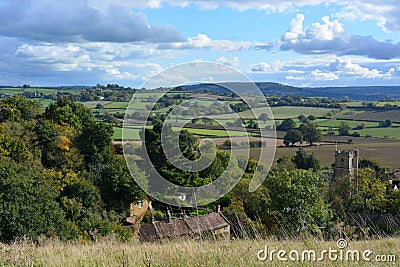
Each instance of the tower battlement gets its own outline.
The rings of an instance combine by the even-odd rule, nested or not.
[[[333,178],[335,179],[341,177],[353,177],[357,174],[358,168],[359,153],[358,149],[354,149],[352,150],[339,150],[335,152],[335,162],[334,173]]]

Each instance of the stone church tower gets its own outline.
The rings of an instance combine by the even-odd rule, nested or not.
[[[356,149],[355,149],[347,151],[345,150],[339,150],[335,152],[335,164],[333,178],[334,179],[342,177],[355,177],[358,171],[359,151]]]

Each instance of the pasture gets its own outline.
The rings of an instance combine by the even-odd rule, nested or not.
[[[129,102],[110,102],[112,103],[105,104],[104,107],[106,109],[126,109],[128,106]]]
[[[350,110],[346,112],[337,116],[337,119],[344,118],[348,119],[361,120],[378,121],[376,122],[384,121],[388,119],[390,119],[394,122],[400,122],[400,110]]]
[[[400,139],[400,128],[395,127],[391,127],[389,128],[372,128],[360,130],[357,130],[358,134],[359,132],[361,136],[369,136],[381,138],[389,138]]]
[[[125,129],[124,130],[124,139],[127,140],[140,140],[140,137],[139,132],[142,130],[139,128],[127,128]],[[123,128],[117,127],[113,127],[113,140],[122,140],[122,134]]]

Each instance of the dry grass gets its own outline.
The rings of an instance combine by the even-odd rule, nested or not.
[[[296,249],[300,251],[313,249],[318,252],[324,249],[337,248],[335,241],[303,240],[290,240],[280,241],[272,239],[268,240],[245,240],[223,241],[180,241],[160,243],[148,243],[142,244],[136,241],[121,243],[109,238],[93,243],[83,241],[65,242],[54,240],[47,240],[38,245],[26,240],[19,241],[9,245],[1,244],[0,249],[0,265],[11,266],[262,266],[355,266],[397,266],[396,263],[387,263],[380,265],[375,262],[368,263],[364,261],[356,262],[331,261],[327,258],[321,262],[294,262],[290,261],[285,263],[279,262],[276,258],[274,262],[266,261],[262,262],[257,259],[257,252],[267,245],[269,249],[283,249],[288,251]],[[360,241],[350,241],[348,249],[371,250],[373,254],[396,255],[396,260],[400,261],[400,238],[383,238],[378,240]]]

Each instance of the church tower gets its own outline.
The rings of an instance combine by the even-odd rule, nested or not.
[[[354,177],[357,175],[358,169],[359,153],[358,149],[354,149],[349,151],[343,150],[339,150],[335,152],[335,162],[333,178],[334,179],[342,177]]]

